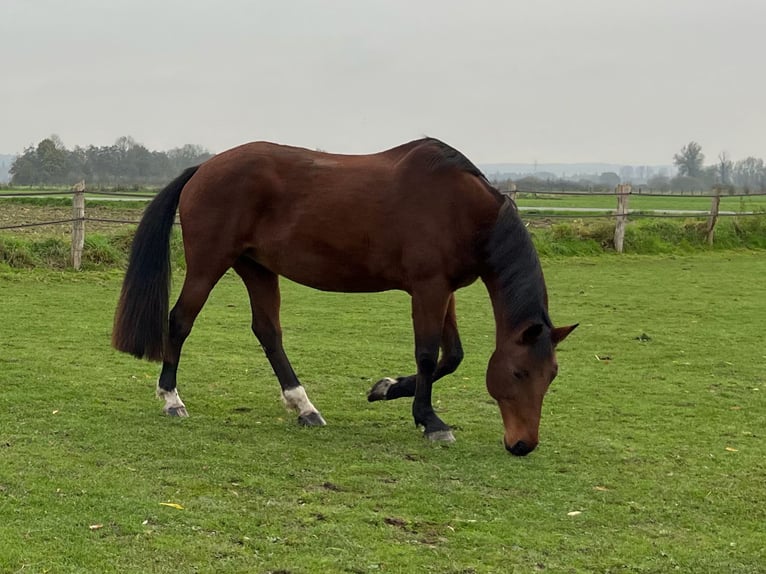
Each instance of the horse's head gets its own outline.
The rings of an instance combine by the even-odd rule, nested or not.
[[[538,443],[539,424],[543,399],[558,370],[555,348],[577,325],[555,328],[551,328],[542,323],[528,323],[510,331],[507,336],[498,340],[498,345],[491,358],[488,366],[486,382],[489,393],[498,403],[505,428],[504,443],[507,450],[514,455],[523,456],[535,449]]]

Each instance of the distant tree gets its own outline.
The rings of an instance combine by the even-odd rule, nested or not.
[[[13,185],[70,184],[81,179],[95,185],[160,185],[170,180],[186,167],[199,164],[211,157],[210,152],[200,146],[190,144],[165,152],[151,151],[129,136],[122,136],[116,139],[114,145],[98,147],[90,145],[86,148],[76,147],[71,151],[67,150],[59,137],[54,135],[41,141],[37,146],[31,146],[16,158],[10,170]]]
[[[210,158],[212,155],[208,150],[198,145],[187,144],[179,148],[175,148],[170,150],[167,155],[173,170],[180,171],[190,166],[197,165]]]
[[[672,191],[687,192],[702,191],[710,187],[702,179],[684,175],[678,175],[670,180],[670,187]]]
[[[678,169],[679,176],[686,176],[694,178],[701,177],[704,163],[704,155],[701,150],[701,146],[696,142],[692,141],[683,147],[679,153],[674,155],[673,160]]]
[[[40,175],[41,183],[50,184],[62,182],[66,168],[67,160],[67,152],[65,148],[59,147],[60,143],[51,138],[46,138],[39,143],[37,147],[37,156],[41,173]]]
[[[619,175],[622,182],[625,183],[633,183],[635,171],[633,166],[627,165],[621,167]]]
[[[598,179],[598,183],[604,187],[611,189],[615,187],[620,184],[621,180],[618,174],[614,172],[605,172],[600,175]]]
[[[737,162],[732,169],[732,181],[735,186],[748,190],[766,189],[766,167],[763,159],[757,158],[751,156]]]
[[[709,189],[716,185],[721,183],[719,176],[719,168],[718,164],[703,167],[701,175],[697,179],[703,182],[704,186],[703,189]]]
[[[40,171],[36,147],[30,146],[25,149],[23,153],[17,156],[10,168],[11,179],[11,183],[15,185],[34,185],[39,183]]]
[[[121,136],[116,139],[114,145],[118,152],[122,154],[127,154],[130,150],[138,145],[136,141],[130,136]]]
[[[724,185],[729,185],[731,182],[731,175],[733,164],[727,152],[723,151],[718,155],[718,163],[716,167],[716,174],[718,182]]]
[[[649,178],[647,182],[647,185],[650,190],[659,191],[665,192],[670,190],[670,179],[665,175],[656,175]]]

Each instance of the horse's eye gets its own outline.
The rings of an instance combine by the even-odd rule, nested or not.
[[[528,376],[528,372],[524,370],[514,370],[512,374],[514,378],[518,380],[522,380]]]

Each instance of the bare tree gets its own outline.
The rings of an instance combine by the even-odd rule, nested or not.
[[[673,161],[678,168],[678,172],[680,176],[685,176],[697,178],[702,175],[704,162],[704,155],[701,150],[701,145],[692,140],[690,143],[683,147],[679,153],[674,155]]]
[[[718,155],[717,176],[720,183],[724,185],[728,185],[730,184],[732,168],[733,164],[727,152],[723,151]]]

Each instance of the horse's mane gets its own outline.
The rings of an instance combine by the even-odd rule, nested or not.
[[[540,261],[530,235],[519,215],[516,205],[510,198],[506,198],[500,210],[497,220],[488,240],[486,250],[489,264],[498,277],[502,298],[511,324],[518,324],[528,319],[540,320],[548,326],[552,327],[547,308],[547,295]]]
[[[498,217],[486,243],[485,251],[488,263],[498,278],[503,303],[512,324],[518,324],[529,319],[540,320],[548,326],[552,327],[547,308],[547,295],[541,265],[530,235],[521,219],[516,205],[511,198],[498,191],[488,180],[478,167],[459,151],[438,139],[427,137],[404,145],[408,149],[428,150],[431,154],[426,157],[430,168],[436,170],[448,168],[457,169],[475,176],[502,202]]]
[[[412,142],[416,147],[423,146],[433,151],[429,161],[431,169],[454,168],[466,172],[479,178],[484,182],[489,184],[488,180],[478,167],[459,151],[451,146],[435,138],[427,137]]]

